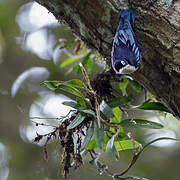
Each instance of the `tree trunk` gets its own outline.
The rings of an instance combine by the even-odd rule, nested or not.
[[[130,8],[136,12],[135,29],[138,40],[142,48],[142,66],[139,70],[132,74],[132,77],[136,80],[156,97],[160,101],[166,105],[171,110],[174,115],[180,119],[180,2],[176,0],[104,0],[36,0],[37,2],[46,7],[49,11],[53,13],[58,20],[65,22],[70,26],[74,33],[80,37],[89,47],[95,49],[110,63],[112,43],[118,23],[117,13],[119,9]]]

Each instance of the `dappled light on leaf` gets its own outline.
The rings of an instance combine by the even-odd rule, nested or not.
[[[164,105],[158,102],[151,102],[151,100],[149,100],[145,102],[141,105],[137,107],[138,109],[149,110],[156,110],[166,112],[171,113]]]
[[[120,151],[132,149],[134,148],[131,140],[123,140],[121,141],[115,141],[114,144],[118,152],[119,151]],[[135,140],[136,146],[136,148],[138,148],[140,144],[136,141]]]
[[[159,123],[154,122],[142,119],[124,119],[126,120],[122,120],[120,123],[121,126],[126,127],[139,127],[153,129],[159,129],[163,128],[163,125]]]
[[[119,158],[119,154],[117,150],[115,145],[114,144],[114,138],[115,138],[113,135],[112,137],[108,142],[106,146],[106,149],[109,154],[113,159],[118,160]]]
[[[82,121],[83,123],[84,118],[85,120],[85,115],[84,117],[81,113],[78,113],[76,117],[74,119],[70,124],[68,127],[68,129],[72,129],[79,125]]]
[[[100,111],[108,118],[113,118],[114,116],[113,111],[105,101],[102,101],[100,105]]]
[[[122,97],[113,98],[106,103],[112,108],[120,106],[120,107],[123,106],[132,101],[132,98],[126,96],[122,96]]]
[[[95,128],[94,126],[95,130],[94,128],[96,142],[97,146],[101,149],[105,148],[104,147],[104,128],[103,127],[99,128],[98,127],[96,123],[95,124]]]

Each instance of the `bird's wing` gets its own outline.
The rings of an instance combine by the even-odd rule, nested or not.
[[[136,58],[135,62],[133,61],[134,62],[130,62],[134,64],[137,66],[140,62],[140,52],[141,50],[136,39],[136,37],[129,21],[130,20],[124,19],[120,19],[119,25],[116,33],[113,46],[114,46],[114,55],[116,58],[120,56],[129,57],[129,61],[132,61],[132,56],[135,56]]]
[[[136,43],[135,35],[129,21],[127,20],[123,20],[123,22],[120,21],[119,24],[115,37],[115,44],[116,42],[118,46],[119,45],[122,43],[129,47],[132,47],[134,43],[135,45]]]

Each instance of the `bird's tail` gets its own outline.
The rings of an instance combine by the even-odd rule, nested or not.
[[[119,11],[118,15],[119,19],[119,21],[123,19],[126,20],[124,19],[128,19],[132,27],[133,27],[133,26],[135,19],[135,15],[134,11],[130,9],[131,10],[122,9],[124,10]]]

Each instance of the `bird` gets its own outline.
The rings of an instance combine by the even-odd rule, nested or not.
[[[119,11],[118,16],[119,20],[119,24],[115,35],[112,48],[111,57],[112,66],[114,70],[117,74],[129,74],[137,70],[140,63],[140,56],[141,48],[136,38],[136,36],[134,32],[134,27],[135,15],[134,11],[130,9],[131,10],[122,9],[124,10]]]

